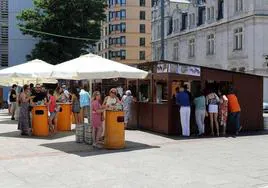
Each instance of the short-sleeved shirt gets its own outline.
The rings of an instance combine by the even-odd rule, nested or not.
[[[207,105],[218,105],[219,101],[219,98],[216,93],[211,93],[207,95],[206,99],[207,103],[206,101]]]
[[[228,95],[227,96],[228,100],[228,104],[229,110],[231,113],[240,112],[241,110],[241,108],[237,98],[235,94],[230,94]]]
[[[190,99],[189,94],[185,91],[181,92],[180,92],[176,94],[176,104],[177,104],[184,107],[189,107],[190,105]]]
[[[50,96],[50,101],[49,108],[49,112],[55,112],[56,106],[56,100],[55,96]]]
[[[16,102],[17,97],[16,96],[14,97],[13,95],[16,95],[16,92],[13,88],[10,93],[10,102]]]
[[[81,89],[80,94],[80,106],[83,107],[90,106],[90,96],[88,92],[87,92],[83,89]]]
[[[199,97],[198,97],[194,99],[194,103],[196,110],[205,110],[206,108],[206,101],[205,96],[201,96]]]
[[[46,94],[42,92],[38,93],[36,92],[32,95],[36,97],[35,98],[34,97],[33,102],[36,102],[34,103],[44,100],[46,98]]]

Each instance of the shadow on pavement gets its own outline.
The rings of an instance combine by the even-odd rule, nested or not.
[[[18,124],[18,121],[14,121],[9,118],[1,118],[0,125],[2,124],[9,125],[14,124]]]
[[[207,135],[203,136],[193,135],[193,133],[190,137],[186,137],[178,135],[168,135],[154,132],[146,130],[141,130],[139,131],[145,132],[149,134],[155,135],[158,136],[175,140],[185,140],[202,139],[209,139],[226,138],[235,138],[242,137],[257,136],[268,135],[268,131],[258,131],[242,132],[238,135],[234,134],[227,134],[224,136],[218,136],[220,137],[215,136],[211,136]]]
[[[99,155],[116,153],[127,152],[139,150],[143,150],[157,148],[161,148],[158,146],[153,146],[145,144],[130,141],[126,141],[126,147],[123,149],[116,150],[98,149],[93,148],[91,145],[87,145],[82,143],[77,143],[74,141],[68,141],[70,142],[66,142],[52,143],[39,145],[60,151],[71,154],[73,154],[77,155],[81,157],[86,157]]]
[[[49,140],[53,140],[66,137],[74,135],[74,132],[73,131],[67,132],[60,132],[54,135],[46,137],[29,136],[21,136],[20,133],[22,133],[18,130],[16,131],[8,132],[4,133],[0,133],[0,137],[6,137],[17,138],[24,139],[22,138],[33,139],[38,139]]]

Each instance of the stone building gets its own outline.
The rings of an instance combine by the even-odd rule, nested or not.
[[[165,0],[165,59],[184,63],[202,65],[217,68],[243,72],[247,72],[264,75],[268,76],[268,36],[266,33],[268,30],[268,0],[192,0],[188,1],[184,0]],[[161,19],[160,14],[160,0],[154,4],[152,11],[152,42],[153,60],[159,60],[160,56],[160,23]],[[268,85],[266,80],[264,85]],[[267,93],[265,97],[268,101]]]

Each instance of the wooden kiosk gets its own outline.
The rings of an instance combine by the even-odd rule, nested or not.
[[[127,85],[128,89],[131,89],[136,96],[138,102],[134,103],[132,109],[132,113],[133,117],[130,124],[138,128],[171,135],[181,135],[181,128],[179,114],[179,106],[176,105],[174,97],[176,92],[176,88],[182,84],[187,85],[193,96],[199,90],[206,90],[209,84],[214,84],[218,87],[234,87],[242,109],[241,114],[241,123],[244,131],[252,131],[263,130],[263,115],[262,111],[263,91],[263,77],[237,72],[234,72],[210,68],[177,63],[166,61],[161,61],[159,62],[151,62],[138,65],[138,68],[148,71],[150,73],[146,80],[128,80]],[[194,107],[192,107],[191,114],[191,134],[195,133],[197,129],[194,116]],[[229,132],[234,131],[234,127],[227,126],[227,131]],[[208,123],[205,125],[206,132],[210,131],[210,127]]]

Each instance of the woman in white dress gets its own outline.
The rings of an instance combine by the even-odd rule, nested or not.
[[[133,97],[131,91],[129,90],[127,90],[125,95],[123,97],[121,101],[121,102],[123,105],[124,117],[125,129],[126,129],[128,124],[131,119],[132,115],[131,110],[131,106],[133,101]]]

